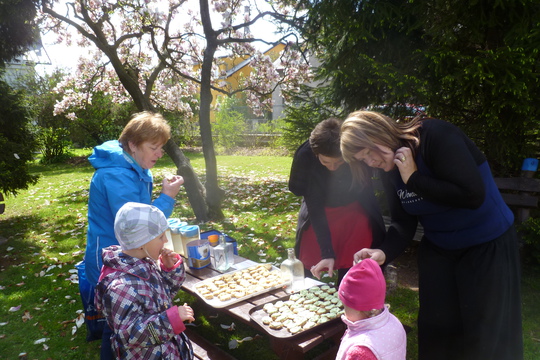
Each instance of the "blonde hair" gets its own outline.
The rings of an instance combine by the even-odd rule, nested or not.
[[[405,146],[409,147],[415,153],[419,143],[419,138],[418,129],[421,125],[418,117],[407,123],[399,123],[387,116],[373,111],[357,111],[350,114],[344,122],[341,128],[341,140],[340,145],[343,158],[345,161],[351,164],[351,170],[356,181],[362,185],[367,183],[370,179],[371,175],[371,169],[365,164],[355,159],[354,156],[359,152],[365,149],[379,153],[381,153],[376,145],[385,146],[395,151],[399,148]]]
[[[164,144],[169,140],[171,131],[170,126],[161,114],[148,111],[145,111],[133,114],[132,118],[124,128],[119,138],[119,141],[125,151],[130,152],[129,146],[129,142],[131,142],[136,146],[140,146],[142,143],[147,142]]]

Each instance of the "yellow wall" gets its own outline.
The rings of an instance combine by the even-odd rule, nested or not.
[[[246,77],[253,69],[249,63],[232,73],[226,78],[222,79],[226,84],[222,88],[229,91],[237,89],[239,82],[242,77]],[[223,57],[218,59],[219,66],[220,70],[227,72],[240,64],[248,58],[247,56],[243,58],[239,57],[234,58],[228,57]],[[263,53],[269,56],[274,61],[276,60],[285,47],[286,44],[280,43]],[[226,96],[217,91],[212,90],[212,94],[213,98],[212,103],[212,109],[214,109],[218,96]],[[211,111],[211,121],[214,121],[214,111]]]

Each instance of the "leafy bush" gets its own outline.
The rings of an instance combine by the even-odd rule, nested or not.
[[[523,254],[525,255],[525,260],[533,263],[540,264],[540,218],[530,217],[528,220],[518,226],[518,230],[523,242],[524,248]]]
[[[35,184],[38,180],[39,176],[30,174],[28,166],[28,163],[32,161],[37,145],[35,138],[29,127],[30,117],[28,110],[24,103],[24,97],[20,91],[14,91],[5,81],[0,81],[0,96],[2,99],[0,106],[0,192],[6,194],[11,194],[16,195],[20,189],[27,189],[29,185]]]
[[[54,128],[51,127],[47,128],[42,128],[39,135],[39,140],[41,147],[42,159],[39,161],[44,164],[59,163],[64,161],[70,157],[69,150],[71,143],[69,139],[69,131],[62,128]]]
[[[229,149],[239,145],[242,140],[246,127],[245,117],[240,112],[233,110],[236,100],[235,98],[222,97],[219,102],[219,109],[216,113],[216,120],[213,126],[213,131],[216,136],[216,145]]]

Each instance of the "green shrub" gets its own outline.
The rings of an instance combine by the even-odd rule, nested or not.
[[[30,128],[31,117],[28,108],[25,104],[24,97],[22,92],[13,90],[6,82],[0,80],[0,96],[2,99],[0,106],[0,192],[6,195],[16,195],[20,190],[25,189],[34,184],[38,181],[39,176],[35,174],[30,174],[29,165],[33,161],[34,152],[37,148],[37,143],[34,134]]]
[[[219,104],[219,109],[216,113],[216,120],[213,126],[213,131],[216,136],[216,143],[217,145],[226,149],[230,149],[239,145],[242,140],[244,132],[246,131],[246,122],[243,114],[232,109],[237,99],[233,98],[221,97]]]
[[[41,147],[42,158],[40,162],[45,164],[58,163],[63,162],[70,157],[69,150],[71,143],[69,139],[69,131],[62,128],[54,128],[50,127],[48,128],[42,128],[39,135],[39,140]]]
[[[518,231],[521,236],[524,248],[523,253],[526,261],[532,262],[540,265],[540,218],[535,218],[531,217],[526,221],[518,226]]]

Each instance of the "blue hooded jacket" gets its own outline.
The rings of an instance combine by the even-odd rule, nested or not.
[[[102,249],[112,245],[118,245],[114,232],[114,222],[117,211],[127,202],[136,202],[154,205],[162,211],[167,218],[171,215],[175,200],[169,196],[162,193],[152,202],[153,177],[150,169],[143,169],[130,155],[123,151],[121,145],[116,139],[95,147],[89,161],[96,170],[91,180],[88,207],[88,227],[86,251],[84,259],[87,279],[93,286],[97,284],[102,264]]]

